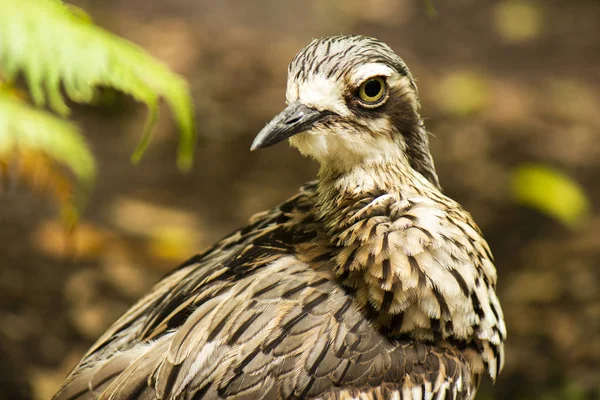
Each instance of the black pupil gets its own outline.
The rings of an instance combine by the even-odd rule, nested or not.
[[[365,85],[364,92],[368,97],[374,97],[378,95],[380,93],[381,89],[381,84],[379,80],[371,80]]]

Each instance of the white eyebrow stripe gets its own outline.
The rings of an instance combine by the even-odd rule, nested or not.
[[[358,66],[353,72],[350,78],[350,80],[353,84],[357,86],[363,82],[367,79],[371,77],[380,76],[388,77],[392,75],[395,71],[390,67],[384,64],[380,63],[369,63]]]
[[[351,113],[342,97],[342,94],[346,88],[342,87],[348,82],[332,77],[328,77],[323,74],[310,74],[306,80],[297,80],[290,78],[286,95],[288,103],[292,103],[298,101],[307,106],[319,110],[328,110],[342,116],[349,116]],[[369,63],[358,66],[351,73],[349,78],[350,84],[357,87],[368,78],[376,76],[381,76],[388,77],[392,76],[395,72],[391,67],[381,63]]]

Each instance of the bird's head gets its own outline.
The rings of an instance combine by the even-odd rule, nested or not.
[[[410,167],[438,186],[437,178],[429,150],[428,139],[419,111],[419,103],[416,85],[407,67],[388,45],[375,39],[363,36],[335,36],[314,40],[297,54],[289,65],[286,97],[288,106],[259,132],[252,145],[252,150],[269,146],[289,138],[290,144],[303,154],[312,157],[328,168],[344,171],[357,165],[395,163]]]

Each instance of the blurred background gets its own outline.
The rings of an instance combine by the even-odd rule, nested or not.
[[[600,157],[600,3],[596,0],[501,1],[463,0],[432,2],[413,0],[210,1],[206,0],[74,0],[97,24],[136,43],[188,79],[196,106],[198,141],[194,168],[185,175],[176,169],[176,130],[167,109],[162,111],[155,137],[139,166],[129,161],[143,127],[146,110],[128,97],[107,90],[94,107],[74,107],[74,118],[88,139],[98,163],[98,180],[77,230],[67,238],[55,206],[46,197],[33,194],[26,186],[16,185],[0,194],[0,397],[8,399],[48,399],[81,356],[103,331],[169,270],[240,225],[254,213],[273,206],[295,193],[298,186],[314,177],[317,167],[284,144],[250,154],[250,141],[266,122],[283,108],[287,65],[296,52],[313,38],[340,33],[363,33],[385,41],[405,60],[418,81],[426,124],[434,136],[430,143],[444,190],[472,213],[492,246],[499,274],[499,292],[509,332],[505,369],[494,386],[485,381],[478,399],[600,399]]]

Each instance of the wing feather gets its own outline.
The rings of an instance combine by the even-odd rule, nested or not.
[[[317,233],[311,230],[314,222],[302,220],[309,205],[314,188],[309,188],[295,198],[283,204],[280,208],[253,218],[251,225],[234,233],[172,272],[109,329],[92,348],[68,378],[54,400],[75,399],[235,399],[318,398],[327,399],[415,399],[445,397],[448,390],[453,399],[471,399],[475,386],[463,354],[454,349],[415,342],[409,339],[398,341],[390,340],[366,319],[351,292],[347,292],[337,283],[328,259],[323,252],[311,247]],[[311,262],[295,253],[293,243],[304,243]]]

